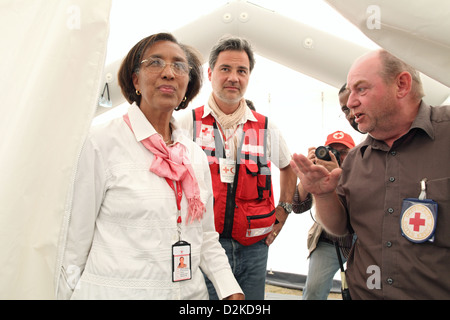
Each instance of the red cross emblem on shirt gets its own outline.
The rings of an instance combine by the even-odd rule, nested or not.
[[[414,218],[410,218],[409,222],[411,226],[412,224],[414,228],[414,231],[418,231],[420,230],[420,226],[425,226],[426,219],[421,219],[420,216],[421,215],[420,212],[415,212],[415,214]]]
[[[413,203],[408,207],[404,208],[401,217],[400,225],[403,237],[404,236],[409,240],[416,243],[421,243],[427,241],[433,237],[436,224],[436,218],[432,210],[430,210],[434,208],[421,203]],[[412,200],[404,199],[406,200],[410,201]],[[406,204],[410,204],[407,201]]]

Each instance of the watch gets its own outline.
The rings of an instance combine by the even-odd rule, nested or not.
[[[283,208],[287,214],[290,214],[292,211],[292,203],[280,202],[279,201],[278,206],[279,206]]]

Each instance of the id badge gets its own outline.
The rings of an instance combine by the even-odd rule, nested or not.
[[[236,162],[233,160],[228,159],[224,158],[219,158],[220,174],[221,182],[224,183],[233,183],[234,181],[235,172],[236,168]]]
[[[422,243],[428,241],[433,242],[436,225],[438,209],[438,204],[434,201],[430,199],[424,199],[408,198],[403,200],[400,222],[402,234],[408,240],[415,243]]]
[[[184,241],[179,241],[172,246],[172,267],[173,271],[172,275],[172,281],[175,282],[189,280],[192,278],[191,265],[191,247],[189,243]]]

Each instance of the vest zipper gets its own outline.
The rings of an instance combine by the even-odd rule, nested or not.
[[[232,234],[234,217],[236,205],[235,198],[235,193],[237,185],[239,169],[239,166],[236,166],[236,171],[233,184],[228,184],[227,189],[227,195],[225,212],[224,223],[224,227],[223,231],[221,235],[224,238],[232,238]]]

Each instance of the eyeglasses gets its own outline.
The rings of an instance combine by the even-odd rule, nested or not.
[[[177,61],[172,63],[166,63],[163,59],[157,58],[150,58],[142,61],[141,62],[148,71],[152,73],[159,73],[163,70],[164,70],[167,64],[169,64],[173,73],[176,75],[181,76],[189,74],[191,67],[186,63],[181,61]]]

